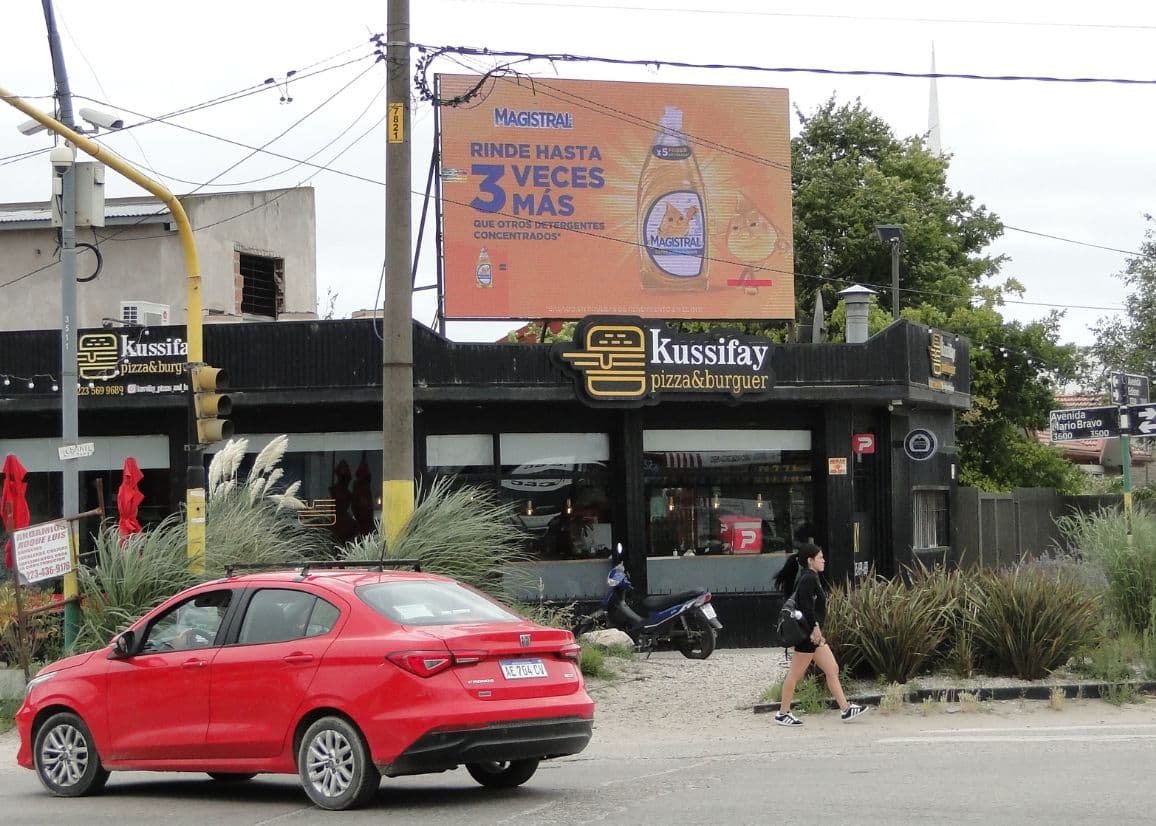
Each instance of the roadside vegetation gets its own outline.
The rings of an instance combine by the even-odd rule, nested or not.
[[[868,579],[852,589],[835,588],[829,596],[825,632],[848,679],[866,680],[885,687],[893,704],[920,675],[946,673],[960,678],[1011,677],[1033,681],[1060,674],[1104,683],[1102,698],[1117,705],[1138,699],[1138,682],[1156,680],[1156,513],[1138,508],[1131,519],[1131,536],[1123,514],[1110,510],[1058,520],[1066,545],[1055,553],[1001,570],[918,568],[895,580]],[[813,673],[800,687],[797,704],[804,712],[816,703],[808,694],[812,687],[822,695],[817,707],[823,708],[827,694]],[[764,691],[764,701],[776,702],[782,691],[779,683]]]

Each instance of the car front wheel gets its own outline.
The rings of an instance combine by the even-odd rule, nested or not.
[[[526,759],[528,760],[479,762],[466,765],[467,770],[474,779],[483,786],[498,788],[511,788],[521,785],[530,779],[536,771],[540,761],[536,759]]]
[[[36,771],[41,782],[52,794],[63,797],[76,797],[98,792],[106,783],[109,773],[102,765],[89,730],[81,718],[72,712],[62,712],[50,716],[37,730],[34,741],[34,756]]]
[[[380,774],[370,758],[369,750],[357,728],[340,717],[324,717],[315,722],[306,730],[298,750],[298,767],[301,781],[307,794],[316,805],[327,810],[344,810],[363,806],[374,796],[380,784]]]

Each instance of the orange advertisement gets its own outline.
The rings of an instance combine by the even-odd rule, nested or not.
[[[439,75],[440,189],[443,226],[445,316],[458,319],[545,318],[571,319],[600,314],[628,314],[667,319],[792,319],[795,314],[794,299],[788,94],[785,89],[494,77]]]

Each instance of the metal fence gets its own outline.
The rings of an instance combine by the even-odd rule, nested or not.
[[[1018,488],[1009,493],[991,493],[963,487],[959,489],[953,524],[953,561],[963,565],[981,565],[987,567],[1000,567],[1014,564],[1024,557],[1034,557],[1060,546],[1062,537],[1056,525],[1056,518],[1075,513],[1092,513],[1104,508],[1123,508],[1122,495],[1098,495],[1064,496],[1049,488]]]

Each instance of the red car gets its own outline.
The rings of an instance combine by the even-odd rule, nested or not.
[[[530,779],[541,760],[581,752],[591,738],[594,707],[578,666],[579,649],[570,632],[535,624],[479,592],[448,577],[412,572],[298,566],[294,571],[243,574],[195,586],[169,599],[116,637],[107,648],[54,662],[32,679],[16,719],[20,735],[19,765],[36,770],[43,785],[56,796],[78,796],[100,791],[112,770],[205,772],[218,781],[246,781],[260,773],[298,774],[309,797],[321,808],[339,810],[368,803],[384,776],[440,772],[464,765],[473,778],[485,786],[514,787]]]

